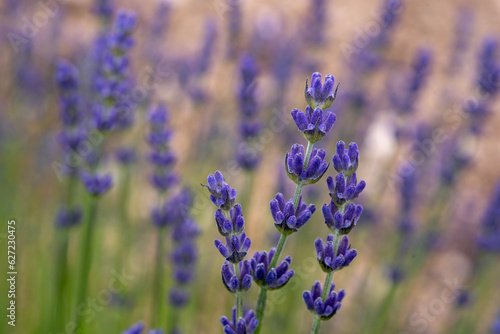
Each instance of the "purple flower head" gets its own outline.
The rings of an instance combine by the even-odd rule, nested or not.
[[[499,44],[497,39],[493,37],[488,37],[484,40],[479,57],[479,67],[478,86],[483,94],[488,94],[492,96],[498,92],[500,84],[500,64],[498,60],[498,46]]]
[[[232,264],[227,261],[225,261],[221,268],[222,278],[223,283],[226,288],[229,292],[234,293],[238,291],[244,291],[248,290],[251,286],[252,278],[250,274],[251,270],[249,261],[245,260],[238,264],[240,272],[239,278],[235,273]]]
[[[269,254],[265,251],[255,252],[253,257],[250,262],[252,276],[255,282],[261,287],[265,287],[269,290],[279,289],[280,288],[287,284],[290,279],[294,274],[293,270],[289,269],[292,260],[290,256],[285,257],[281,263],[277,268],[271,268],[269,267],[276,250],[275,248],[271,248]]]
[[[177,247],[172,251],[172,262],[177,266],[181,265],[188,266],[195,263],[197,259],[198,254],[197,249],[194,244],[194,243],[188,240],[186,240],[175,246]]]
[[[248,311],[244,317],[237,319],[236,311],[236,307],[233,307],[232,322],[227,317],[223,316],[220,320],[224,329],[224,334],[252,334],[257,327],[259,322],[257,318],[252,310]]]
[[[111,187],[113,183],[112,176],[109,174],[104,175],[92,174],[83,171],[82,176],[82,181],[87,192],[92,195],[96,196],[100,196],[107,192]]]
[[[320,237],[315,240],[315,246],[318,260],[321,267],[324,272],[328,273],[333,271],[340,270],[349,265],[357,255],[357,251],[354,249],[350,249],[348,236],[343,236],[338,245],[334,245],[334,235],[328,235],[325,245]]]
[[[319,72],[315,72],[312,76],[311,81],[311,88],[308,87],[308,79],[306,79],[305,94],[305,98],[307,102],[311,109],[325,109],[330,107],[335,101],[338,89],[338,84],[335,92],[333,91],[334,85],[334,77],[331,75],[326,75],[325,78],[324,84],[322,84],[322,77]],[[333,126],[335,119],[331,122]],[[330,131],[328,129],[326,132]]]
[[[292,199],[285,203],[284,194],[278,193],[270,203],[271,213],[273,217],[275,226],[282,234],[287,235],[297,232],[300,227],[307,223],[317,208],[312,204],[308,205],[302,201],[300,197],[297,207],[294,207]]]
[[[325,161],[326,153],[324,150],[314,148],[311,153],[308,163],[307,168],[304,168],[304,147],[298,144],[294,144],[291,149],[291,153],[286,153],[286,170],[289,177],[297,184],[301,183],[304,185],[312,184],[318,182],[324,174],[330,165]]]
[[[338,174],[335,179],[335,183],[331,176],[327,178],[327,183],[329,191],[330,196],[332,200],[337,207],[350,203],[360,195],[366,185],[365,181],[360,181],[358,184],[357,180],[356,173],[354,173],[346,178],[344,174]]]
[[[345,143],[342,141],[338,141],[336,148],[336,154],[332,157],[333,165],[337,172],[349,176],[356,172],[358,167],[359,159],[359,152],[357,144],[353,142],[349,144],[349,148],[347,150],[345,147]]]
[[[55,80],[60,92],[59,102],[60,108],[60,117],[64,126],[75,126],[82,120],[82,116],[80,108],[81,104],[80,96],[78,92],[79,84],[79,74],[77,68],[65,60],[59,60],[56,64],[56,69]]]
[[[77,207],[69,209],[64,207],[60,208],[56,218],[56,226],[59,228],[66,228],[77,225],[81,220],[82,216],[82,212],[81,208]]]
[[[207,179],[208,185],[201,185],[208,189],[210,193],[210,198],[213,203],[219,208],[225,211],[230,210],[234,205],[236,198],[237,193],[235,189],[233,189],[225,182],[221,172],[217,170],[214,174],[210,174]]]
[[[329,294],[324,302],[321,297],[322,293],[322,289],[320,281],[316,281],[313,286],[311,291],[304,291],[303,296],[304,301],[309,311],[318,316],[323,320],[327,320],[333,317],[341,307],[341,303],[345,295],[345,290],[339,290],[338,294],[334,290],[335,285],[332,282]]]
[[[119,55],[129,50],[133,45],[134,41],[131,35],[136,25],[137,17],[135,13],[130,11],[120,10],[117,14],[113,24],[113,30],[110,36],[108,42],[114,54],[118,54]]]
[[[219,232],[223,236],[228,237],[233,234],[237,235],[241,234],[244,228],[244,219],[242,213],[242,209],[240,204],[237,204],[229,210],[230,219],[226,218],[226,217],[221,209],[218,209],[215,213],[215,219]]]
[[[164,192],[169,189],[176,185],[178,183],[178,179],[177,175],[167,172],[164,173],[160,172],[155,172],[150,178],[150,180],[151,184],[161,192]]]
[[[181,308],[185,306],[189,301],[190,297],[188,292],[182,289],[178,288],[174,288],[170,290],[169,295],[169,301],[174,307]]]
[[[141,334],[145,326],[144,325],[142,322],[138,322],[140,323],[135,324],[131,327],[121,333],[122,334]]]
[[[331,112],[325,112],[319,107],[313,110],[313,108],[307,105],[305,112],[301,111],[297,109],[293,109],[291,113],[292,117],[303,137],[311,143],[315,143],[321,140],[332,128],[336,120],[336,115]]]
[[[362,206],[351,203],[346,205],[343,214],[338,210],[338,208],[333,201],[330,201],[330,204],[325,204],[322,206],[322,210],[325,222],[328,228],[329,228],[333,231],[337,230],[340,234],[344,235],[349,233],[357,223],[360,217],[363,210]]]
[[[120,164],[125,165],[130,165],[136,162],[137,160],[137,155],[135,149],[131,148],[124,147],[119,149],[115,152],[116,161],[117,160]]]
[[[234,235],[225,238],[226,244],[217,239],[213,242],[223,257],[228,261],[235,264],[241,262],[246,255],[251,245],[251,240],[246,237],[246,233],[244,232],[239,235],[240,236]]]
[[[197,69],[198,75],[202,75],[206,73],[210,66],[212,57],[214,50],[215,42],[217,38],[217,26],[215,21],[211,18],[206,20],[205,25],[205,34],[201,51],[198,56]]]

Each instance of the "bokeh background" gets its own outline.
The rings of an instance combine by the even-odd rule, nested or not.
[[[234,299],[224,288],[219,276],[222,260],[212,242],[218,235],[207,191],[199,185],[218,168],[238,194],[252,246],[249,253],[275,246],[279,235],[274,227],[268,204],[278,190],[291,199],[295,187],[284,172],[283,157],[294,143],[305,144],[290,115],[291,108],[305,109],[304,82],[314,72],[333,74],[340,85],[338,97],[331,109],[338,117],[333,130],[317,146],[325,149],[330,162],[338,140],[359,143],[361,155],[358,177],[368,183],[360,199],[366,211],[349,237],[359,254],[351,266],[334,275],[334,284],[348,292],[340,312],[321,327],[323,333],[499,333],[499,248],[500,117],[496,97],[500,56],[498,51],[500,3],[493,1],[401,1],[392,9],[385,0],[345,1],[171,0],[166,7],[160,1],[112,1],[108,12],[101,9],[108,1],[2,1],[0,67],[0,217],[17,220],[17,327],[8,326],[4,315],[0,327],[2,333],[72,333],[53,326],[55,285],[60,228],[55,225],[56,214],[64,201],[67,178],[60,179],[52,166],[64,157],[57,138],[61,129],[59,95],[55,80],[56,60],[66,59],[79,69],[81,94],[87,106],[92,103],[93,55],[97,36],[111,29],[111,21],[120,8],[137,12],[128,77],[134,88],[153,78],[154,86],[135,100],[133,126],[106,137],[100,169],[113,175],[114,187],[99,202],[88,296],[99,300],[85,333],[119,333],[140,320],[149,328],[155,268],[156,229],[149,215],[160,199],[148,179],[153,169],[147,159],[147,111],[164,102],[170,111],[171,147],[178,159],[173,170],[181,177],[179,186],[190,188],[194,198],[190,213],[202,232],[196,240],[198,257],[187,307],[176,310],[168,303],[167,292],[172,285],[171,238],[167,232],[162,264],[165,271],[161,301],[164,325],[174,318],[183,333],[221,333],[219,317],[230,314]],[[314,240],[329,234],[319,209],[301,231],[291,236],[283,253],[293,256],[294,283],[271,295],[262,333],[308,333],[313,317],[302,302],[302,292],[325,277],[315,259]],[[243,55],[253,56],[257,63],[256,95],[262,131],[251,143],[252,151],[262,157],[257,168],[249,172],[239,168],[236,158],[241,140],[237,91],[241,85],[240,60]],[[80,253],[81,225],[68,228],[68,283],[64,291],[67,308],[62,323],[70,322]],[[325,180],[303,189],[304,200],[319,206],[330,201]],[[116,269],[134,278],[116,293],[104,293]],[[115,151],[123,147],[134,148],[138,160],[125,165],[117,161]],[[7,226],[1,224],[2,268],[7,273],[6,252]],[[258,291],[256,284],[244,297],[244,306],[254,309]],[[75,200],[85,209],[89,197],[78,184]],[[55,14],[36,18],[48,3],[56,6]],[[0,284],[3,311],[8,290],[3,278]],[[123,228],[131,235],[124,246]],[[26,22],[38,22],[30,32]]]

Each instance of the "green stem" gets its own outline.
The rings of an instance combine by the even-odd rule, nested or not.
[[[77,290],[77,294],[75,312],[75,332],[79,331],[83,333],[82,313],[80,309],[84,302],[87,295],[92,256],[92,243],[94,231],[95,220],[97,209],[98,198],[95,196],[91,196],[89,200],[89,207],[86,221],[82,227],[84,229],[82,235],[80,255],[80,263]]]
[[[311,332],[313,334],[318,334],[320,329],[321,321],[320,317],[317,315],[315,315],[314,318],[313,326]]]
[[[121,247],[118,248],[121,249],[120,254],[117,255],[117,270],[125,264],[130,248],[130,227],[128,213],[128,208],[131,180],[131,170],[129,166],[125,166],[123,169],[122,186],[119,198],[118,209],[120,217]]]
[[[306,150],[304,162],[304,168],[306,168],[307,167],[309,163],[310,157],[314,144],[308,141],[308,144]]]
[[[164,231],[164,227],[160,227],[157,232],[157,238],[155,260],[155,270],[152,294],[153,292],[151,315],[151,326],[153,327],[157,326],[158,317],[161,312],[161,302],[163,298],[163,265]]]
[[[243,316],[242,297],[242,291],[240,290],[239,289],[236,293],[236,301],[237,319],[244,317]],[[236,277],[240,278],[240,274],[239,265],[237,264],[233,264],[234,269],[236,276]]]
[[[256,316],[258,320],[259,318],[259,322],[258,326],[255,331],[254,334],[259,334],[262,327],[261,325],[263,320],[264,311],[266,306],[267,298],[267,288],[263,287],[261,287],[258,298],[257,308],[256,311]]]

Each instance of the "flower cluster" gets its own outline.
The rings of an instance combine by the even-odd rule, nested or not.
[[[322,296],[323,292],[320,281],[316,281],[312,287],[311,291],[304,291],[303,296],[306,305],[308,310],[319,316],[323,320],[327,320],[333,317],[338,311],[341,307],[341,303],[345,295],[345,290],[339,290],[338,293],[334,291],[335,285],[331,283],[330,289],[326,299],[323,300]]]
[[[154,172],[151,176],[150,180],[154,187],[161,193],[165,192],[177,183],[177,177],[172,171],[173,166],[176,161],[175,155],[170,151],[169,144],[171,136],[171,132],[167,125],[169,118],[168,111],[165,105],[161,104],[151,110],[149,116],[150,132],[147,137],[147,141],[151,149],[148,158],[151,163],[154,167]]]
[[[312,204],[308,205],[302,202],[300,197],[297,204],[295,206],[292,198],[286,203],[283,194],[278,193],[270,203],[271,213],[273,217],[275,226],[281,234],[288,235],[298,231],[300,227],[301,227],[307,223],[317,208]]]
[[[277,249],[272,248],[269,253],[265,251],[256,252],[250,262],[252,276],[255,282],[260,286],[272,290],[278,289],[284,286],[294,274],[293,270],[289,268],[292,260],[290,256],[285,257],[277,268],[270,268],[271,261]]]
[[[297,184],[301,183],[303,185],[312,184],[318,182],[327,170],[329,165],[325,160],[326,152],[321,149],[312,149],[307,166],[305,161],[304,146],[297,144],[292,145],[291,153],[286,153],[286,171],[290,179],[291,179]]]
[[[256,99],[257,77],[258,71],[256,62],[254,58],[247,54],[242,57],[240,61],[241,83],[238,92],[238,103],[241,117],[240,126],[240,133],[243,140],[237,148],[236,159],[239,165],[246,170],[254,170],[258,165],[260,161],[260,155],[251,145],[252,140],[259,135],[261,128],[260,122],[256,119],[258,112],[258,108]]]
[[[82,175],[82,179],[84,186],[88,193],[94,196],[101,196],[109,190],[113,184],[113,180],[111,174],[91,174],[83,171]]]
[[[321,238],[317,238],[315,242],[315,246],[318,260],[323,271],[328,273],[334,271],[342,269],[351,263],[357,255],[357,251],[354,249],[350,249],[349,240],[347,235],[343,236],[338,245],[334,244],[335,237],[331,233],[326,240],[326,244],[323,244],[323,240]]]
[[[251,241],[244,231],[244,220],[241,205],[235,204],[236,198],[236,190],[232,189],[225,181],[221,171],[217,171],[213,174],[210,174],[207,178],[208,185],[201,185],[208,189],[210,193],[210,199],[218,208],[215,213],[215,219],[220,234],[225,238],[225,242],[217,239],[213,242],[226,261],[222,265],[221,272],[223,284],[229,292],[236,294],[236,307],[233,311],[233,322],[229,321],[226,317],[221,317],[221,322],[224,328],[225,333],[236,333],[251,334],[257,328],[258,320],[254,315],[253,311],[249,311],[245,317],[237,317],[242,314],[242,301],[241,292],[248,290],[251,286],[252,278],[251,274],[252,272],[250,262],[244,259],[251,245]]]

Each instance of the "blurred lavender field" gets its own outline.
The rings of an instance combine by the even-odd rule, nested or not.
[[[262,326],[255,333],[310,333],[315,317],[305,306],[302,293],[327,277],[315,251],[315,238],[325,239],[330,232],[321,206],[334,198],[326,178],[353,174],[334,164],[338,140],[357,143],[359,163],[345,162],[367,186],[356,200],[365,210],[347,239],[358,252],[351,266],[334,275],[335,291],[346,290],[342,306],[331,320],[321,322],[321,333],[500,333],[500,132],[499,93],[500,85],[500,4],[492,1],[447,1],[371,0],[357,3],[320,0],[280,1],[220,0],[199,1],[65,0],[4,0],[0,6],[0,216],[2,220],[0,270],[8,279],[8,221],[15,220],[16,242],[15,327],[9,324],[10,282],[0,280],[1,333],[129,333],[173,333],[223,333],[220,316],[230,317],[235,301],[230,280],[223,277],[237,267],[225,266],[213,239],[241,234],[242,230],[228,232],[216,224],[230,214],[237,216],[239,207],[209,200],[219,189],[206,179],[218,169],[237,194],[236,202],[241,204],[245,233],[252,242],[246,258],[280,244],[280,234],[290,233],[283,255],[291,256],[290,270],[279,273],[282,285],[255,280],[249,289],[240,279],[243,310],[255,310]],[[319,106],[325,125],[336,120],[333,129],[302,136],[293,111],[315,103],[303,87],[315,88],[315,71],[337,88],[335,102]],[[276,222],[279,193],[298,202],[294,192],[317,209],[296,234]],[[312,160],[325,161],[308,180],[320,181],[302,188],[301,177],[284,157],[304,154],[295,145],[316,141]],[[269,286],[265,313],[261,319],[257,307],[260,285]]]

